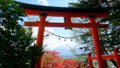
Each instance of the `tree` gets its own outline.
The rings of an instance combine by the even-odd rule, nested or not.
[[[46,51],[43,56],[42,61],[42,67],[45,68],[75,68],[80,65],[81,65],[81,62],[79,62],[74,59],[65,59],[61,57],[57,54],[59,54],[59,52],[53,51]]]
[[[105,54],[111,54],[113,53],[113,49],[117,47],[120,47],[120,18],[119,20],[120,16],[120,1],[118,0],[78,0],[78,2],[74,3],[70,3],[70,7],[79,8],[101,8],[101,7],[105,8],[109,10],[109,14],[108,18],[102,19],[98,18],[100,19],[97,19],[98,24],[100,22],[101,22],[109,25],[108,29],[104,28],[102,28],[98,29],[100,37],[101,46],[104,53]],[[79,38],[78,39],[78,40],[75,40],[79,43],[80,43],[79,40],[81,40],[83,41],[81,42],[88,45],[79,49],[81,49],[84,48],[87,52],[89,49],[89,51],[93,50],[91,51],[95,52],[94,47],[92,46],[93,44],[90,30],[89,29],[85,29],[82,34],[84,34]],[[81,29],[76,30],[75,28],[74,30],[72,31],[76,34],[81,32]],[[83,18],[81,18],[83,22],[87,20],[89,19]],[[114,64],[115,65],[116,65],[114,61],[115,60],[111,60]]]
[[[26,68],[30,67],[30,62],[32,61],[31,59],[41,55],[43,54],[43,50],[39,47],[33,46],[31,46],[31,44],[36,39],[32,38],[32,32],[31,28],[26,28],[20,25],[18,21],[23,21],[22,16],[25,16],[23,12],[23,8],[22,10],[17,3],[13,0],[0,0],[0,68]],[[36,51],[39,54],[35,54]],[[38,49],[37,51],[35,50]]]
[[[43,56],[42,59],[42,66],[43,68],[47,68],[51,67],[54,68],[60,68],[58,67],[62,68],[62,64],[63,60],[59,55],[58,57],[59,52],[53,51],[46,51]]]

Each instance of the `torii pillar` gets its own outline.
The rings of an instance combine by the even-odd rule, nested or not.
[[[98,27],[96,25],[95,19],[96,21],[95,16],[90,16],[90,21],[92,28],[92,32],[91,30],[93,39],[95,49],[98,62],[98,64],[99,68],[106,68],[106,67],[102,58],[102,51],[99,38],[98,32],[97,28],[98,30]]]
[[[38,33],[36,43],[36,45],[41,47],[42,49],[44,37],[45,25],[44,26],[46,19],[46,17],[47,15],[43,13],[42,13],[38,16],[40,16],[40,20],[38,26]],[[36,63],[35,68],[41,68],[41,60],[42,56],[40,56],[40,57],[37,64]]]

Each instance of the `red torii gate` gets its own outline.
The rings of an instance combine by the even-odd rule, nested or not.
[[[98,60],[98,64],[99,68],[106,68],[103,62],[105,60],[103,60],[101,55],[102,55],[99,39],[98,31],[97,28],[100,28],[107,27],[107,25],[103,24],[96,23],[96,18],[104,18],[108,16],[108,15],[107,11],[108,12],[106,8],[93,8],[87,9],[73,8],[57,7],[44,6],[34,5],[24,3],[20,3],[21,5],[24,9],[25,14],[28,15],[33,15],[38,16],[39,14],[40,18],[40,21],[34,22],[30,23],[32,22],[26,22],[25,25],[28,26],[35,26],[39,27],[37,38],[36,46],[37,45],[38,45],[42,47],[43,45],[43,40],[45,27],[58,27],[73,28],[91,28],[92,30],[92,34],[94,41],[94,45],[96,52],[96,59]],[[87,18],[89,17],[90,22],[84,24],[74,23],[71,22],[71,17],[80,17]],[[46,22],[46,18],[47,16],[51,16],[64,17],[64,23],[50,22]],[[40,58],[38,63],[37,63],[35,68],[41,68],[41,58]]]

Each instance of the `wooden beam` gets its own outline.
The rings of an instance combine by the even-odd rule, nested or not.
[[[81,23],[66,23],[60,22],[62,23],[58,22],[60,23],[54,22],[45,22],[45,26],[48,27],[65,27],[78,28],[91,28],[91,23],[79,24]],[[35,22],[27,22],[26,21],[25,26],[33,26],[38,27],[39,23],[39,21]],[[107,28],[109,26],[106,24],[97,24],[99,23],[96,24],[98,28]]]
[[[102,55],[102,59],[104,60],[111,59],[115,59],[115,56],[113,55]],[[95,57],[91,57],[92,60],[97,60],[97,58]],[[120,54],[118,54],[119,56],[120,59]]]
[[[45,13],[49,16],[55,16],[60,17],[58,16],[66,17],[70,16],[68,17],[85,17],[86,18],[92,15],[95,15],[97,19],[98,18],[104,18],[108,16],[109,15],[105,12],[97,13],[91,13],[93,12],[89,13],[90,12],[86,13],[82,12],[83,13],[77,12],[78,13],[68,12],[60,12],[52,11],[54,12],[49,11],[37,10],[25,9],[24,11],[26,15],[38,15],[42,13]]]
[[[105,8],[77,8],[63,7],[48,6],[46,6],[38,5],[25,3],[21,2],[18,2],[20,5],[24,10],[27,15],[38,15],[42,13],[45,13],[49,16],[64,16],[79,17],[89,17],[91,15],[95,15],[97,19],[97,17],[102,17],[103,18],[108,16],[109,14],[108,15],[109,8],[103,7]]]

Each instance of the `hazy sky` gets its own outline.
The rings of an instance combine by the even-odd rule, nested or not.
[[[19,1],[28,3],[35,4],[43,5],[56,6],[66,7],[70,4],[67,3],[72,2],[77,2],[77,0],[16,0]]]

